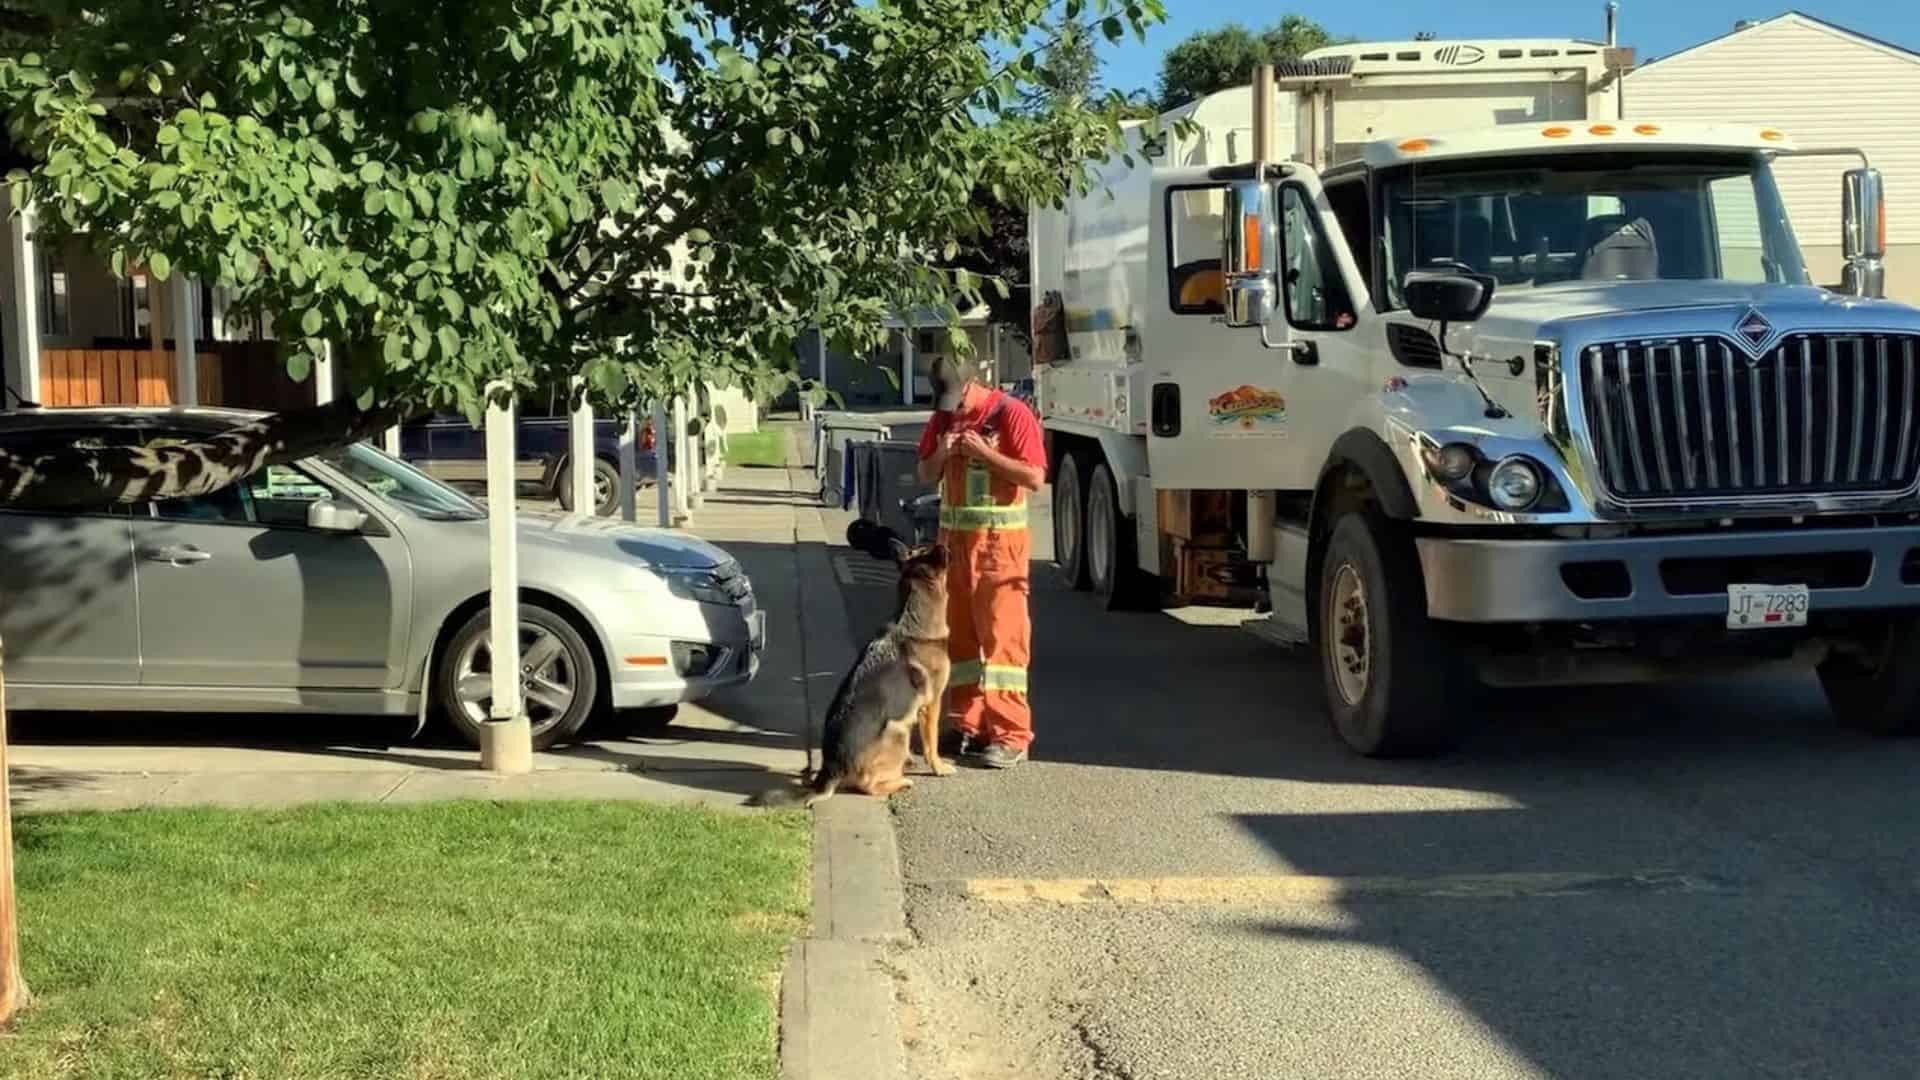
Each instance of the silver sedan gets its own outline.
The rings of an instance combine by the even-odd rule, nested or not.
[[[488,539],[484,508],[457,491],[366,445],[354,445],[293,465],[269,467],[236,486],[202,498],[105,507],[92,513],[0,512],[0,642],[5,648],[7,705],[20,709],[264,712],[419,715],[434,705],[475,742],[489,712],[494,674],[488,643]],[[538,747],[570,738],[601,708],[663,710],[754,677],[764,645],[764,617],[739,562],[712,544],[680,534],[587,517],[527,514],[519,519],[521,684]],[[193,439],[257,418],[256,414],[214,409],[61,409],[0,413],[0,445],[15,451],[97,440],[120,444]]]

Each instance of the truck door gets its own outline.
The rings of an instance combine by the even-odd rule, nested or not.
[[[1150,385],[1150,468],[1155,488],[1305,490],[1316,483],[1328,446],[1359,416],[1372,379],[1370,357],[1358,340],[1371,309],[1366,287],[1328,208],[1319,180],[1310,171],[1298,166],[1276,186],[1278,229],[1270,262],[1281,282],[1274,313],[1266,330],[1229,328],[1220,320],[1223,184],[1169,182],[1154,217],[1156,265],[1166,267],[1164,318],[1150,318],[1144,358]]]

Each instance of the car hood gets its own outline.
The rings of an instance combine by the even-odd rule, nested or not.
[[[547,512],[523,513],[519,515],[518,539],[523,549],[612,558],[631,564],[635,559],[660,567],[712,568],[733,561],[726,551],[704,540],[670,530],[642,527],[616,520]]]

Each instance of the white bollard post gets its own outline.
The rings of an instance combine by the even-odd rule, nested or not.
[[[598,502],[595,489],[595,460],[593,411],[585,396],[583,377],[574,376],[569,391],[580,396],[569,415],[568,481],[573,513],[591,517],[598,514]]]
[[[904,406],[911,406],[914,402],[914,391],[913,374],[916,346],[915,330],[910,319],[901,333],[902,339],[901,368],[900,373],[901,401]]]
[[[485,419],[487,494],[489,523],[491,700],[489,719],[481,731],[481,768],[498,773],[523,774],[533,770],[530,724],[522,706],[519,635],[514,409],[509,385],[497,382],[489,387],[489,404]]]
[[[674,484],[673,505],[676,522],[691,519],[691,507],[689,478],[693,475],[690,470],[690,440],[687,434],[688,414],[687,403],[683,395],[675,395],[673,402],[673,478]]]
[[[334,401],[334,369],[333,346],[331,341],[323,342],[321,352],[314,365],[311,375],[313,382],[315,403],[320,406]]]
[[[171,280],[172,309],[178,394],[176,403],[182,405],[217,404],[202,401],[198,382],[197,341],[198,320],[196,308],[197,287],[183,272],[177,272]]]
[[[658,526],[662,528],[670,528],[674,525],[672,471],[669,466],[668,411],[664,400],[655,400],[652,409],[652,423],[654,435],[654,454],[655,458]]]
[[[639,435],[639,414],[632,410],[625,410],[622,415],[618,447],[620,483],[620,511],[622,520],[633,524],[637,519],[637,447]]]

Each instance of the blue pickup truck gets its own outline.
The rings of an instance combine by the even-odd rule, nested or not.
[[[460,486],[485,482],[485,434],[460,416],[436,416],[404,426],[401,432],[401,458],[430,474]],[[516,436],[517,476],[523,484],[534,485],[544,497],[557,498],[565,509],[572,510],[569,452],[569,419],[565,416],[522,416],[517,419]],[[605,517],[619,510],[618,424],[613,420],[596,418],[594,425],[594,513]],[[636,453],[636,474],[642,483],[653,481],[658,471],[651,423],[645,423]]]

